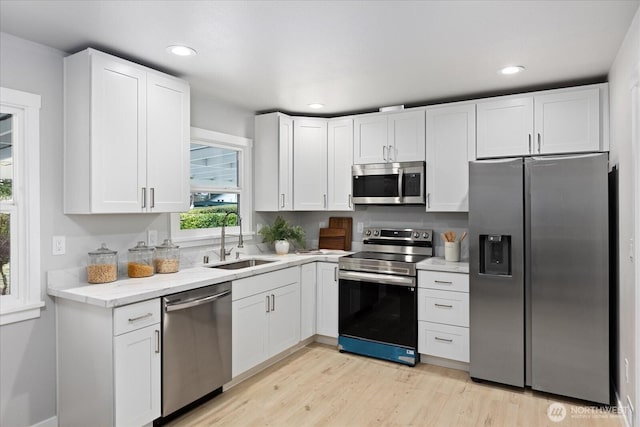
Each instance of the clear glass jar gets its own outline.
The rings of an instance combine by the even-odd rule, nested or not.
[[[178,271],[179,269],[180,251],[179,246],[172,244],[171,239],[165,239],[161,245],[157,246],[154,259],[155,273],[173,273]]]
[[[139,241],[135,247],[129,249],[127,270],[128,272],[128,276],[132,278],[136,278],[152,276],[154,272],[153,260],[155,249],[146,245],[144,241]]]
[[[105,243],[102,243],[100,248],[88,253],[87,276],[88,283],[94,284],[109,283],[117,280],[117,251],[115,251],[108,249]]]

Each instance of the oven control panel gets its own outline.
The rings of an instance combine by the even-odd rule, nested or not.
[[[374,239],[380,239],[391,242],[395,241],[412,242],[410,241],[421,242],[432,242],[432,230],[422,229],[401,229],[379,228],[365,228],[363,232],[363,239],[365,243],[369,240]]]

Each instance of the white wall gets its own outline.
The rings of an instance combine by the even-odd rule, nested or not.
[[[637,336],[640,331],[636,321],[636,313],[639,308],[636,304],[636,287],[633,260],[630,256],[630,243],[635,240],[635,252],[638,257],[638,236],[634,236],[634,201],[636,197],[640,197],[640,184],[634,176],[632,153],[637,153],[640,148],[638,140],[632,140],[632,105],[631,92],[632,84],[637,81],[637,74],[640,68],[640,9],[636,15],[609,73],[610,95],[610,117],[611,163],[619,165],[619,271],[620,293],[619,298],[620,346],[618,382],[619,392],[622,405],[627,405],[628,396],[635,408],[635,426],[640,425],[640,404],[636,372],[640,368],[636,365],[639,342]],[[629,382],[625,377],[625,358],[629,361]],[[636,171],[636,177],[640,175],[640,171]],[[640,215],[639,211],[635,215]]]
[[[8,427],[29,426],[56,416],[55,306],[53,300],[46,295],[46,271],[85,266],[88,251],[98,248],[102,241],[117,252],[121,261],[126,261],[127,250],[139,240],[146,240],[146,229],[156,229],[160,240],[168,236],[168,214],[110,215],[63,215],[63,61],[64,53],[0,32],[0,86],[42,95],[42,106],[40,114],[41,190],[41,238],[42,292],[46,305],[39,318],[0,327],[0,425]],[[252,135],[253,112],[208,99],[195,97],[191,108],[195,126],[247,137]],[[66,235],[66,255],[51,256],[51,239],[53,235]]]

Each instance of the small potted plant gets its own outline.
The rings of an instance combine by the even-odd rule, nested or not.
[[[301,226],[291,226],[286,220],[279,216],[278,216],[272,225],[267,225],[260,229],[258,233],[262,236],[263,242],[276,244],[275,245],[276,254],[283,255],[288,253],[290,244],[289,242],[292,241],[301,247],[305,246],[304,237],[305,233]]]

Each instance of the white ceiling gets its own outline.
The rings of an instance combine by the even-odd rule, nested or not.
[[[640,0],[614,1],[297,1],[29,1],[0,0],[0,31],[72,53],[92,46],[183,77],[191,83],[192,91],[255,111],[277,110],[302,113],[312,112],[307,105],[314,102],[327,104],[321,114],[333,114],[377,109],[382,106],[401,104],[425,104],[431,101],[509,92],[524,88],[553,87],[579,82],[604,80],[638,6]],[[186,44],[198,51],[197,57],[180,58],[167,54],[165,47],[172,44]],[[498,68],[510,64],[525,65],[526,73],[508,77],[497,74]]]

